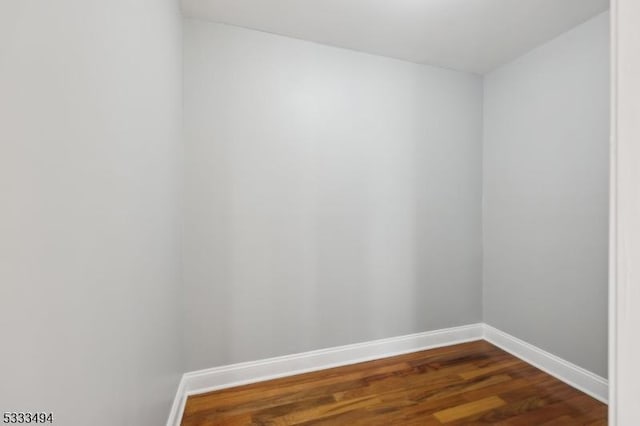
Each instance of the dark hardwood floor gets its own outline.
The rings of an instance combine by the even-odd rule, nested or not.
[[[296,425],[302,424],[325,425],[461,425],[486,424],[531,426],[546,425],[607,425],[607,406],[492,345],[484,341],[478,341],[274,380],[189,397],[182,422],[184,426],[207,425]]]

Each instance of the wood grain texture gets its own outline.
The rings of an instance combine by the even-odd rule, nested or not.
[[[511,425],[607,425],[607,406],[507,353],[485,341],[478,341],[268,381],[189,397],[187,401],[182,422],[183,426],[242,425],[433,425],[488,424]]]

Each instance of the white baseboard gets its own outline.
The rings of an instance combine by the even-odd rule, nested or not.
[[[491,343],[547,373],[602,402],[607,403],[608,399],[608,381],[605,379],[591,372],[506,333],[484,323],[484,338]]]
[[[179,426],[181,422],[186,402],[187,397],[185,392],[184,379],[184,374],[180,380],[176,394],[173,401],[167,422],[167,426]]]
[[[424,350],[484,339],[517,357],[529,363],[564,382],[605,403],[608,398],[608,384],[607,380],[556,356],[486,324],[475,324],[342,346],[261,360],[235,364],[186,373],[182,377],[166,426],[179,426],[188,396],[278,378],[379,359]]]
[[[352,364],[472,341],[481,340],[483,336],[483,324],[475,324],[354,344],[249,362],[240,363],[187,373],[183,375],[166,426],[179,426],[186,401],[188,396],[267,380]]]

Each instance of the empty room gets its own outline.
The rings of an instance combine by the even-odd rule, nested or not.
[[[637,329],[640,325],[640,126],[640,3],[628,0],[304,0],[2,0],[0,7],[0,411],[2,424],[174,426],[235,425],[639,425]]]

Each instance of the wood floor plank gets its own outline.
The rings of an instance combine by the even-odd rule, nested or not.
[[[522,361],[515,359],[510,359],[493,365],[473,370],[460,373],[460,375],[463,379],[467,380],[491,374],[511,368],[519,366],[522,364]]]
[[[423,426],[491,424],[508,425],[606,425],[607,406],[492,345],[484,341],[473,342],[273,380],[189,397],[187,401],[182,421],[182,426],[303,425],[419,425]]]
[[[475,414],[488,411],[506,405],[506,402],[497,396],[492,396],[483,399],[453,407],[434,413],[434,416],[442,423],[449,423],[461,419],[469,417]]]

